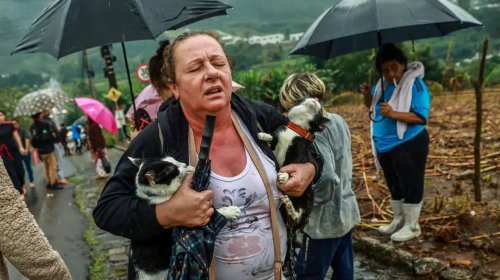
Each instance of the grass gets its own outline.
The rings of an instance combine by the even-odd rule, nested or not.
[[[75,194],[75,203],[79,206],[81,213],[88,219],[88,226],[84,233],[84,239],[90,249],[90,255],[92,262],[88,269],[88,280],[97,280],[108,279],[109,272],[107,262],[107,253],[102,247],[96,235],[96,231],[97,227],[91,213],[87,211],[88,203],[85,197],[86,193],[82,186],[85,182],[84,178],[79,176],[71,178],[70,181],[77,186]],[[102,186],[98,189],[102,189]]]
[[[92,262],[89,267],[89,271],[88,280],[96,280],[107,279],[109,274],[108,270],[107,261],[107,255],[104,249],[100,246],[99,240],[96,238],[95,233],[96,226],[93,219],[90,214],[88,218],[89,226],[84,234],[84,239],[91,249],[90,255],[92,260]]]

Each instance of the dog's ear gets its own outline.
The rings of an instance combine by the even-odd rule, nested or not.
[[[139,167],[143,161],[143,160],[139,158],[135,158],[129,157],[128,158],[135,166]]]

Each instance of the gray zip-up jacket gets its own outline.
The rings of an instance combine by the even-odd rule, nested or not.
[[[315,194],[313,211],[309,219],[308,225],[304,228],[304,232],[314,239],[339,238],[346,234],[356,225],[360,222],[360,215],[355,195],[351,187],[352,177],[352,165],[351,142],[349,127],[343,118],[337,114],[329,113],[326,116],[330,121],[326,123],[325,128],[322,132],[316,133],[314,143],[322,156],[324,162],[321,176],[315,185]]]

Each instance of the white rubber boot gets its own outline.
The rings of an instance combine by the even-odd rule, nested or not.
[[[390,236],[393,241],[406,241],[417,237],[421,234],[421,230],[418,221],[420,215],[421,207],[421,203],[415,204],[403,204],[403,213],[405,222],[403,228]]]
[[[396,231],[403,223],[403,214],[402,201],[400,200],[391,200],[390,204],[393,212],[393,218],[392,222],[388,225],[380,226],[377,230],[382,234],[389,235]]]

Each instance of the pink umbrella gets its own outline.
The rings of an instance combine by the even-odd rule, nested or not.
[[[94,99],[85,97],[79,97],[75,99],[76,103],[81,110],[94,121],[110,132],[115,134],[118,133],[117,125],[113,114],[105,105],[98,101]]]
[[[153,85],[149,85],[143,89],[135,99],[136,109],[143,108],[149,115],[151,119],[157,119],[157,113],[159,108],[163,102],[163,100],[160,96],[156,90]],[[233,93],[240,89],[245,87],[233,81],[232,83],[232,87]],[[125,116],[131,119],[133,118],[133,107],[131,106],[128,110]]]

